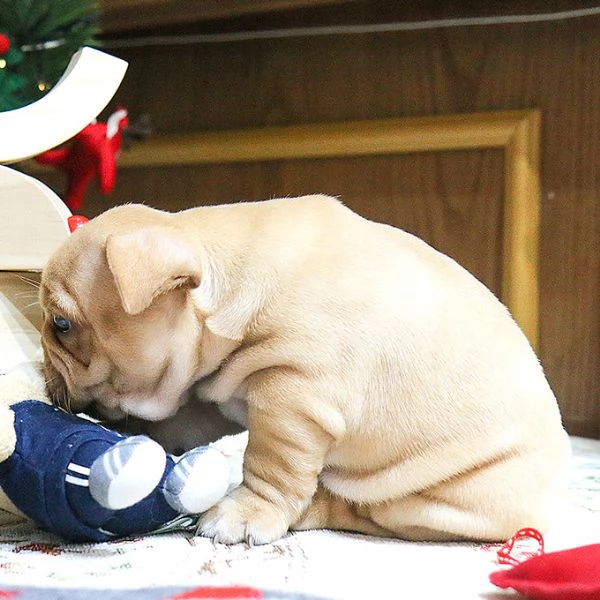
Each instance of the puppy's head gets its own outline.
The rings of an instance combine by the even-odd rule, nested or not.
[[[128,414],[147,420],[161,420],[175,413],[185,390],[192,383],[196,369],[201,327],[190,298],[189,289],[199,285],[201,277],[200,266],[184,236],[173,221],[173,215],[138,205],[127,205],[106,212],[75,231],[51,257],[41,275],[40,300],[43,311],[42,344],[44,350],[47,387],[54,402],[74,412],[81,411],[94,401],[100,414],[116,420]]]

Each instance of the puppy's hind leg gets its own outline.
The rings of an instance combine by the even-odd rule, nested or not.
[[[387,526],[393,537],[412,541],[443,542],[473,540],[490,541],[499,541],[507,538],[514,532],[503,535],[495,531],[491,520],[480,514],[476,514],[425,495],[415,495],[410,496],[370,507],[369,512],[374,521]]]
[[[378,524],[393,531],[395,536],[405,539],[423,541],[477,540],[484,541],[504,541],[522,527],[532,527],[542,531],[546,530],[558,511],[566,486],[567,454],[557,451],[554,457],[545,456],[543,452],[526,451],[521,454],[509,455],[420,492],[383,503],[365,507],[365,512]]]
[[[488,527],[480,517],[425,496],[413,495],[374,505],[360,505],[331,494],[326,488],[319,486],[311,504],[291,528],[295,530],[326,529],[349,531],[382,537],[399,538],[414,541],[459,541],[467,539],[479,539],[482,535],[468,532],[482,531]],[[487,542],[489,536],[484,536]]]
[[[362,507],[333,494],[321,485],[319,485],[311,503],[291,529],[296,530],[329,529],[354,532],[383,537],[394,537],[393,532],[378,525],[370,519]]]

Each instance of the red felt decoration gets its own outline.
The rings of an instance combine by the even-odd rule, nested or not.
[[[4,56],[5,55],[9,52],[11,45],[10,40],[7,35],[0,33],[0,56]]]
[[[544,554],[527,560],[508,570],[494,572],[490,576],[490,582],[502,588],[511,588],[534,600],[600,600],[600,544],[594,544],[566,550]]]
[[[101,192],[106,194],[113,190],[116,176],[116,156],[121,146],[123,129],[128,125],[127,110],[120,109],[111,115],[106,123],[97,122],[90,124],[74,137],[70,146],[49,150],[35,157],[37,162],[53,166],[67,174],[68,180],[68,185],[64,200],[65,204],[73,211],[79,210],[82,206],[85,191],[94,178],[98,177]]]
[[[544,553],[544,540],[542,534],[537,530],[533,528],[522,528],[515,533],[497,552],[498,558],[498,563],[503,564],[516,565],[534,556],[538,556]]]

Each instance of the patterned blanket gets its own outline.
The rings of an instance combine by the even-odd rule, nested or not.
[[[249,547],[242,544],[227,546],[183,533],[172,533],[91,545],[68,544],[28,523],[0,526],[0,596],[25,600],[42,598],[81,599],[110,598],[171,600],[187,598],[244,599],[252,598],[309,600],[313,599],[438,598],[448,600],[493,600],[506,597],[507,592],[502,592],[489,583],[488,575],[498,568],[497,553],[500,545],[414,543],[329,531],[298,532],[267,546]],[[569,501],[561,522],[545,536],[547,551],[600,542],[600,441],[573,438],[573,470]]]

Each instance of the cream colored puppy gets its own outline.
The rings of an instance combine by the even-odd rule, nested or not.
[[[334,199],[322,196],[307,197],[199,208],[171,214],[132,204],[109,210],[75,232],[49,261],[42,275],[41,300],[45,315],[43,334],[49,390],[58,403],[79,411],[94,400],[109,417],[132,415],[149,421],[172,420],[194,384],[200,397],[228,409],[237,404],[245,409],[250,436],[244,464],[244,483],[202,518],[201,532],[223,542],[269,543],[291,528],[335,528],[421,540],[473,539],[502,540],[523,526],[547,527],[565,483],[569,448],[553,393],[529,344],[502,304],[478,281],[450,259],[406,232],[361,218]]]

